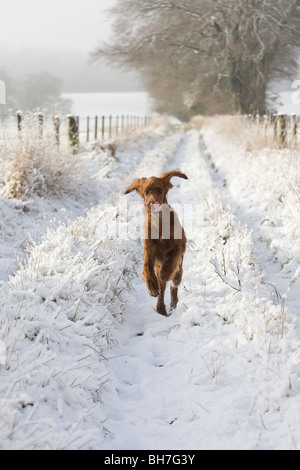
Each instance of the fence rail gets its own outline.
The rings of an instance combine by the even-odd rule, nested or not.
[[[62,137],[66,137],[69,145],[73,147],[74,152],[78,150],[81,141],[88,143],[92,141],[111,139],[127,132],[139,129],[146,128],[149,124],[150,120],[150,116],[122,115],[110,115],[106,116],[102,115],[90,116],[69,115],[65,116],[47,116],[41,113],[38,113],[33,116],[36,118],[40,136],[42,136],[45,129],[52,128],[57,146],[60,148]],[[16,118],[16,129],[20,135],[23,129],[24,119],[21,112],[17,112],[15,116],[9,115],[0,115],[1,119],[9,117],[11,125]]]

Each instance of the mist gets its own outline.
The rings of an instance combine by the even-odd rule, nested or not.
[[[5,71],[7,76],[16,82],[20,82],[30,75],[46,72],[62,80],[62,92],[66,93],[87,92],[125,92],[142,91],[142,86],[136,74],[132,73],[126,73],[114,66],[109,67],[102,63],[90,63],[90,54],[100,42],[108,40],[111,33],[111,26],[107,12],[116,2],[116,0],[87,0],[83,2],[76,0],[43,0],[0,0],[0,71]]]
[[[18,81],[33,73],[46,72],[63,80],[62,91],[65,93],[88,92],[126,92],[141,91],[142,87],[137,76],[133,73],[120,72],[117,68],[110,67],[97,63],[91,63],[89,59],[89,53],[81,50],[66,50],[58,48],[53,49],[49,48],[41,48],[30,46],[11,49],[9,51],[5,46],[0,47],[0,70],[4,69],[7,73],[14,81]]]

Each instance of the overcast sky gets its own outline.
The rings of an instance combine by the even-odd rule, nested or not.
[[[141,83],[134,72],[126,73],[122,70],[116,70],[116,64],[110,68],[103,61],[96,64],[89,64],[89,53],[93,51],[101,41],[109,38],[110,26],[107,10],[116,4],[117,0],[0,0],[0,70],[4,69],[13,79],[19,80],[33,73],[44,71],[61,78],[63,82],[63,91],[67,92],[86,91],[135,91],[141,89]]]
[[[95,48],[100,39],[109,36],[109,25],[105,11],[117,2],[114,0],[0,0],[0,42],[8,47],[38,46],[54,48],[59,47],[65,49],[79,49],[85,51],[90,51]]]

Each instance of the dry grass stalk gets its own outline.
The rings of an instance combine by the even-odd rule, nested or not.
[[[78,157],[62,152],[58,149],[53,135],[45,130],[42,136],[34,117],[30,116],[27,120],[21,133],[17,134],[16,132],[9,129],[2,129],[0,136],[0,192],[3,197],[8,198],[18,198],[31,197],[35,195],[41,197],[46,193],[57,194],[75,189],[74,181],[79,181],[83,176],[83,171]]]

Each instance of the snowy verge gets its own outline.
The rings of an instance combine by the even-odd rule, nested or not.
[[[229,137],[218,131],[222,122],[221,118],[209,121],[202,131],[208,154],[215,172],[215,180],[220,182],[224,189],[223,193],[227,192],[227,199],[239,213],[240,217],[244,211],[244,217],[250,228],[254,230],[258,238],[265,242],[274,262],[279,264],[279,269],[288,273],[292,283],[299,282],[300,242],[300,228],[299,224],[300,204],[300,152],[296,148],[292,150],[281,150],[263,145],[249,149],[246,145]],[[226,123],[227,118],[223,118]]]
[[[62,225],[54,232],[49,232],[43,242],[32,250],[28,262],[2,289],[0,338],[5,342],[6,355],[0,392],[2,404],[1,410],[6,409],[6,426],[1,428],[1,445],[5,448],[62,448],[87,446],[99,447],[105,434],[102,424],[104,420],[100,405],[101,387],[107,377],[106,352],[113,342],[111,331],[123,312],[125,303],[123,292],[127,287],[129,277],[124,278],[124,271],[133,272],[134,253],[127,247],[116,246],[115,241],[103,240],[103,228],[115,214],[108,212],[100,214],[95,210],[68,225]]]

